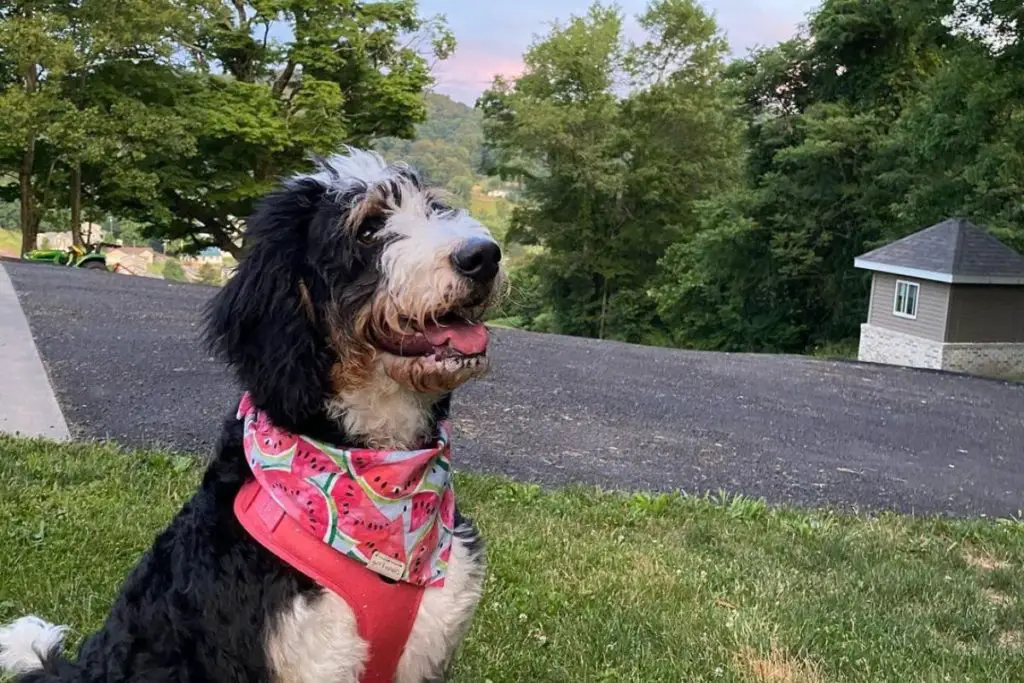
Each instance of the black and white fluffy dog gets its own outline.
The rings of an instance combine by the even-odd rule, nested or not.
[[[451,209],[405,165],[387,165],[373,153],[352,150],[319,162],[314,173],[294,177],[266,199],[248,223],[245,257],[231,281],[217,294],[208,311],[208,335],[214,350],[234,368],[244,389],[277,426],[333,444],[379,448],[416,448],[433,437],[437,421],[448,416],[450,391],[487,370],[486,355],[463,356],[423,344],[423,325],[451,320],[475,326],[503,288],[499,248],[486,229],[463,212]],[[19,683],[80,682],[355,683],[368,654],[349,604],[297,572],[252,540],[234,518],[231,504],[241,485],[252,476],[242,451],[242,425],[233,416],[226,421],[220,443],[198,490],[128,576],[103,628],[86,640],[75,662],[59,655],[64,629],[28,616],[0,629],[0,667],[18,674]],[[445,586],[426,589],[398,667],[396,682],[441,681],[481,596],[485,568],[481,542],[472,524],[456,512],[455,535]]]

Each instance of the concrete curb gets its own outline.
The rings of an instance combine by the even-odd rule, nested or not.
[[[25,437],[44,437],[52,440],[65,441],[70,439],[70,433],[32,336],[26,316],[22,310],[13,285],[2,263],[0,263],[0,432]]]

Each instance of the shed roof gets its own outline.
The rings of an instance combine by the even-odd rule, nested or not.
[[[855,258],[855,267],[870,270],[954,284],[1024,285],[1024,257],[982,229],[963,219],[949,219]]]

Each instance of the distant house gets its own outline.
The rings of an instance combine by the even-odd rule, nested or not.
[[[1024,376],[1024,257],[980,228],[964,220],[951,219],[855,258],[855,267],[873,271],[868,317],[861,329],[859,359],[864,361],[966,372],[990,376]]]
[[[223,259],[224,254],[219,248],[211,246],[205,248],[200,251],[196,258],[201,263],[210,263],[219,267],[223,264],[224,258]]]
[[[61,232],[42,232],[37,235],[37,243],[40,248],[57,249],[66,250],[74,243],[70,230]],[[90,223],[86,223],[81,226],[82,239],[88,243],[94,243],[103,241],[104,237],[104,232],[101,225]]]
[[[152,275],[149,267],[153,265],[157,256],[151,247],[121,247],[106,251],[107,266],[113,270],[117,265],[121,267],[116,269],[120,272],[126,272],[137,275]]]

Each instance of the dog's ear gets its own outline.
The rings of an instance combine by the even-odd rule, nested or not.
[[[309,231],[325,191],[324,186],[312,180],[294,181],[284,189],[267,197],[247,222],[245,237],[245,255],[232,278],[211,301],[206,310],[206,339],[214,353],[233,367],[244,389],[251,393],[254,403],[282,428],[293,429],[321,411],[329,391],[329,369],[332,362],[331,352],[321,331],[304,279],[312,274],[308,258]]]

